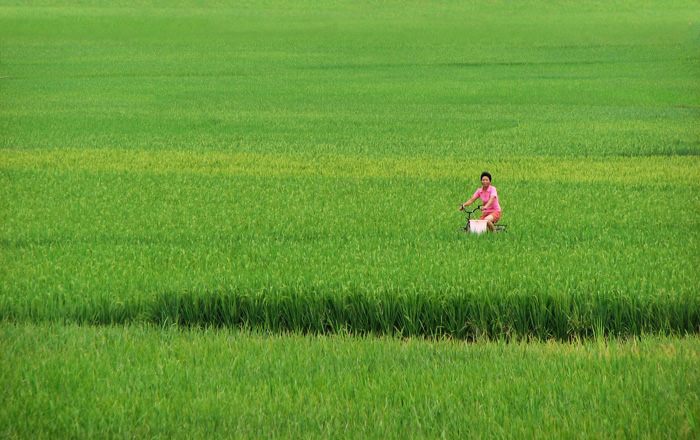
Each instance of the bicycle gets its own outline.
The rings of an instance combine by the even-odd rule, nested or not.
[[[476,211],[481,209],[481,205],[470,211],[465,210],[463,207],[459,210],[463,210],[467,214],[466,225],[455,232],[459,232],[463,231],[467,234],[480,234],[487,231],[487,221],[483,220],[471,219],[471,215]],[[507,232],[507,224],[501,224],[497,223],[493,225],[495,226],[494,232]]]

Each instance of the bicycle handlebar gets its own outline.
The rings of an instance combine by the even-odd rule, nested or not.
[[[469,214],[473,213],[478,210],[480,210],[483,205],[479,205],[471,211],[467,211],[463,208],[465,207],[463,205],[460,210],[465,211],[465,213],[469,213]]]

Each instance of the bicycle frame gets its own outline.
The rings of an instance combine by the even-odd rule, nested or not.
[[[470,211],[465,211],[467,210],[461,209],[467,214],[466,225],[462,228],[459,229],[455,232],[465,231],[467,235],[471,233],[470,225],[471,215],[476,211],[481,209],[482,205],[481,205]],[[497,222],[494,226],[495,228],[494,232],[507,232],[507,224],[498,224]]]

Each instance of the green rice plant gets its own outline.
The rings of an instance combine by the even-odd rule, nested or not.
[[[84,323],[95,324],[120,323],[111,318],[129,309],[133,314],[124,322],[149,322],[164,326],[172,325],[206,327],[235,327],[273,332],[323,333],[341,331],[356,334],[390,334],[408,337],[423,336],[438,338],[446,336],[471,340],[487,338],[500,339],[546,339],[573,340],[595,336],[627,336],[651,333],[678,334],[697,333],[700,326],[700,309],[696,295],[679,295],[669,298],[640,298],[608,292],[551,296],[535,293],[525,295],[508,293],[480,296],[465,292],[448,294],[420,291],[411,292],[395,291],[366,293],[349,291],[343,295],[336,290],[311,295],[303,289],[290,289],[282,292],[271,290],[249,293],[242,291],[226,291],[166,293],[139,305],[127,305],[114,312],[106,308],[103,314],[87,313],[61,317]],[[675,313],[683,309],[680,320]]]
[[[0,37],[4,43],[0,85],[3,97],[0,146],[4,149],[75,149],[286,154],[308,153],[371,157],[432,157],[456,160],[485,156],[611,156],[640,157],[698,155],[697,23],[700,16],[696,2],[676,0],[659,5],[637,0],[626,5],[591,2],[511,2],[507,5],[476,2],[347,3],[343,2],[264,4],[207,2],[168,4],[123,1],[117,4],[16,1],[0,9]]]
[[[466,344],[450,340],[427,341],[411,338],[326,337],[248,333],[226,330],[139,326],[14,325],[0,324],[0,350],[5,361],[0,364],[0,396],[5,403],[0,410],[0,436],[11,438],[103,437],[236,438],[344,437],[355,438],[513,437],[526,438],[578,437],[613,438],[696,438],[697,428],[700,341],[695,337],[673,338],[650,336],[622,340],[605,340],[571,344],[486,342]]]
[[[507,5],[473,2],[391,4],[331,2],[308,4],[134,3],[126,0],[115,3],[14,2],[0,8],[0,38],[4,42],[0,74],[0,320],[15,322],[73,322],[116,325],[141,322],[190,326],[227,326],[308,333],[344,332],[475,339],[555,338],[565,340],[603,335],[697,332],[698,239],[697,197],[700,168],[698,161],[697,4],[678,0],[659,6],[645,1],[628,4],[512,2]],[[473,193],[484,168],[494,173],[510,233],[470,238],[453,232],[464,220],[455,208]]]

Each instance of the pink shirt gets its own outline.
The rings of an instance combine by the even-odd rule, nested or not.
[[[501,212],[501,208],[498,201],[498,197],[496,187],[491,186],[485,191],[483,191],[483,188],[479,188],[474,194],[473,198],[481,198],[483,205],[487,204],[491,197],[495,197],[494,201],[487,210],[483,211],[484,213]]]

